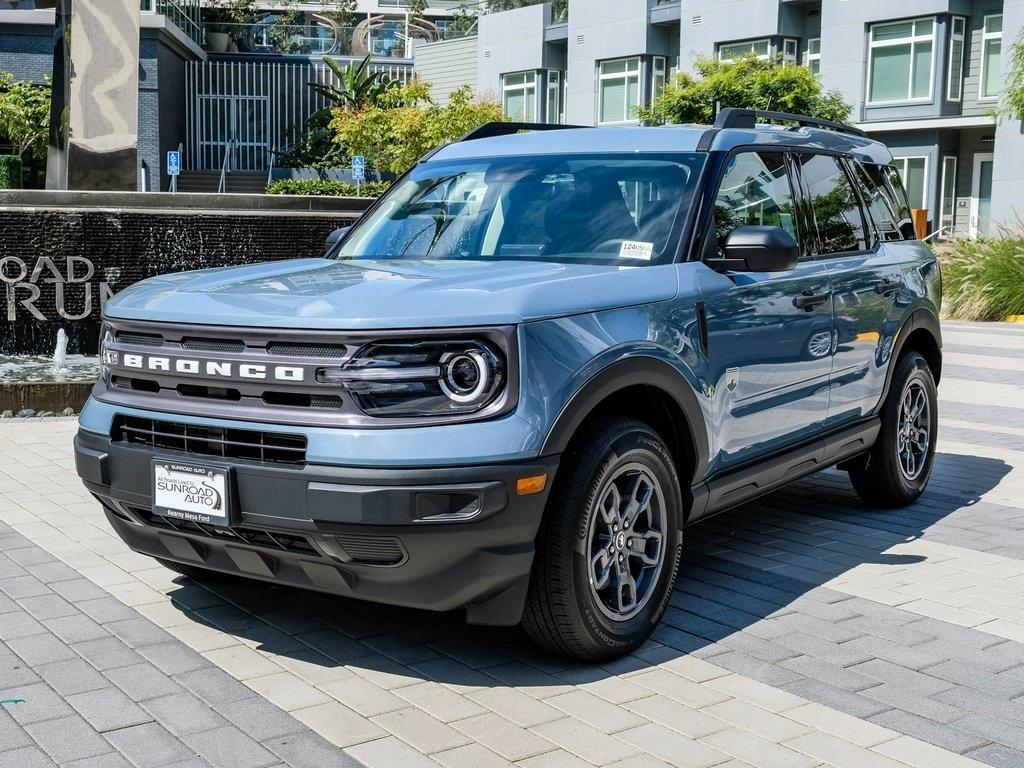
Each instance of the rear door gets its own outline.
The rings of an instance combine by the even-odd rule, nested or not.
[[[835,156],[802,154],[797,156],[801,177],[814,217],[818,234],[817,254],[820,261],[828,267],[834,292],[835,338],[827,426],[839,426],[866,416],[876,405],[883,387],[885,371],[900,299],[903,280],[900,255],[886,243],[902,241],[899,214],[893,211],[885,193],[883,169],[875,166],[871,173],[855,161]]]
[[[833,318],[830,279],[827,268],[812,257],[809,253],[794,270],[782,273],[719,273],[706,266],[698,274],[706,310],[710,389],[713,393],[711,471],[716,472],[815,436],[827,416],[829,379],[832,365]],[[705,241],[705,258],[720,256],[722,243],[735,228],[746,225],[780,226],[802,240],[801,213],[787,156],[783,152],[741,151],[728,158],[713,208],[714,228]]]

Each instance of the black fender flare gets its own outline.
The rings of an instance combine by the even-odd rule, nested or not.
[[[931,335],[941,353],[942,341],[940,322],[936,314],[930,309],[921,307],[911,313],[904,322],[896,334],[892,352],[888,360],[884,387],[877,405],[871,413],[876,414],[880,412],[888,397],[896,364],[903,351],[905,344],[914,331],[924,329]],[[935,372],[938,380],[939,372]]]
[[[612,363],[603,368],[573,394],[556,419],[544,442],[541,455],[559,454],[565,450],[578,428],[600,403],[613,394],[631,386],[644,385],[661,390],[679,406],[687,422],[679,428],[685,428],[691,439],[690,449],[694,458],[694,476],[690,478],[682,477],[685,493],[688,486],[698,483],[703,477],[709,458],[707,431],[704,415],[692,386],[680,372],[669,363],[654,357],[643,356],[624,359]]]

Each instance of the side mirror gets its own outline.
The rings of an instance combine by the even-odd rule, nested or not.
[[[757,272],[783,272],[792,270],[797,266],[800,254],[799,247],[793,236],[780,226],[751,226],[737,227],[728,237],[724,247],[724,258],[708,259],[708,265],[718,271]]]
[[[347,226],[336,229],[329,234],[326,241],[327,251],[330,252],[345,236],[352,227]]]

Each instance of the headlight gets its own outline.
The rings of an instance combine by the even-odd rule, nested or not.
[[[110,372],[110,366],[119,364],[119,353],[109,349],[110,344],[114,341],[113,331],[106,323],[102,323],[99,336],[98,349],[98,354],[100,361],[100,372],[101,378],[105,381],[109,380]]]
[[[500,351],[483,341],[428,341],[407,343],[373,343],[363,348],[345,366],[319,369],[317,377],[321,383],[336,383],[346,388],[364,412],[372,416],[392,417],[462,415],[480,412],[500,399],[506,385],[506,363]]]

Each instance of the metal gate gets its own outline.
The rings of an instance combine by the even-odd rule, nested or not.
[[[187,137],[183,168],[190,171],[221,170],[228,152],[229,171],[268,171],[274,155],[291,147],[311,114],[329,105],[326,99],[312,88],[310,83],[338,83],[334,73],[321,61],[254,61],[190,62],[186,71]],[[374,63],[371,67],[405,84],[413,75],[410,64]]]
[[[200,161],[204,167],[212,169],[225,167],[230,171],[257,171],[265,169],[270,145],[268,139],[269,99],[264,96],[213,96],[205,95],[198,98],[199,116],[199,134],[197,138]]]

